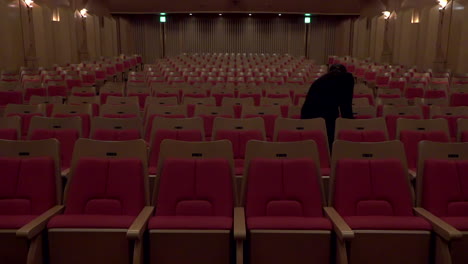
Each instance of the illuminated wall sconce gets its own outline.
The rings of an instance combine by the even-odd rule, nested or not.
[[[439,6],[439,10],[441,10],[445,9],[446,5],[447,7],[448,1],[449,0],[439,0],[438,3]]]
[[[310,24],[311,22],[311,17],[305,17],[304,20],[305,25],[306,24]]]
[[[88,10],[85,8],[84,8],[79,11],[79,12],[82,17],[85,18],[88,16]]]
[[[57,8],[53,9],[52,14],[52,21],[57,22],[61,21],[60,20],[60,15],[59,10],[60,9]]]
[[[420,14],[419,10],[415,9],[413,9],[412,14],[411,23],[414,24],[418,24],[420,21]]]
[[[389,19],[391,15],[391,12],[389,11],[384,11],[382,12],[384,19]]]
[[[167,20],[166,16],[160,16],[160,23],[166,23],[167,21]]]
[[[24,0],[24,3],[30,8],[32,8],[33,7],[34,1],[32,0]]]

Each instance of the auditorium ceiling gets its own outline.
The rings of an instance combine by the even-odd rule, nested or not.
[[[362,0],[269,0],[169,0],[107,0],[109,8],[112,13],[145,13],[168,12],[184,13],[187,12],[237,12],[279,13],[303,13],[326,14],[359,14]]]

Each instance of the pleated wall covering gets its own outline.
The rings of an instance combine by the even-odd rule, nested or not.
[[[165,27],[165,56],[176,56],[182,53],[224,52],[231,53],[277,53],[282,54],[287,53],[294,56],[306,56],[305,40],[306,32],[306,27],[303,16],[284,16],[280,17],[270,16],[247,17],[241,16],[234,16],[196,15],[192,16],[184,15],[168,15]],[[126,15],[125,18],[129,23],[131,30],[127,36],[133,40],[134,52],[142,55],[147,63],[162,57],[161,26],[158,15]],[[308,51],[310,58],[315,60],[319,63],[325,63],[328,55],[334,55],[337,45],[335,41],[339,23],[349,17],[333,16],[313,16],[310,26]]]

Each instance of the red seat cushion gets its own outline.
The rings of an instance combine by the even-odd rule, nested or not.
[[[278,115],[264,115],[252,114],[249,114],[245,115],[245,118],[254,118],[261,117],[264,121],[266,136],[268,141],[271,141],[273,138],[275,126],[276,119],[278,118]]]
[[[184,229],[207,230],[221,230],[232,229],[233,221],[232,217],[226,217],[220,216],[216,217],[204,216],[157,216],[151,218],[148,224],[148,229]]]
[[[48,226],[49,229],[58,228],[106,228],[125,229],[129,228],[135,219],[135,216],[119,215],[59,215],[54,217],[49,221]]]
[[[372,130],[365,131],[351,130],[340,130],[338,133],[338,139],[341,140],[349,141],[354,142],[381,142],[386,141],[386,136],[384,131]]]
[[[187,141],[192,142],[203,141],[202,133],[198,130],[171,130],[161,129],[156,132],[152,141],[151,151],[149,159],[150,174],[156,174],[156,171],[159,159],[160,144],[166,139],[170,139],[182,141]]]
[[[413,203],[407,173],[404,169],[400,161],[396,159],[368,160],[342,159],[337,162],[336,169],[334,191],[334,208],[343,216],[413,216]]]
[[[420,217],[412,216],[349,216],[344,218],[345,222],[354,230],[428,230],[426,231],[432,230],[431,224],[424,219]]]
[[[56,173],[54,160],[50,157],[21,158],[0,158],[1,177],[0,178],[0,215],[4,216],[11,215],[38,215],[53,207],[57,203],[56,190]]]
[[[313,140],[317,145],[318,150],[320,158],[320,168],[330,168],[329,148],[327,147],[328,142],[326,139],[326,135],[320,131],[317,130],[313,131],[304,131],[282,130],[278,132],[277,139],[278,142],[289,142],[309,140]]]
[[[99,130],[95,130],[94,135],[92,135],[92,139],[96,140],[109,141],[121,141],[134,140],[141,139],[140,131],[136,129],[122,130],[117,130],[97,129]]]
[[[0,129],[0,139],[5,140],[18,140],[18,133],[16,129]]]
[[[1,215],[0,213],[0,229],[19,229],[33,220],[38,216],[34,215]]]
[[[92,215],[125,216],[134,216],[138,215],[145,205],[145,193],[143,167],[141,160],[135,159],[116,159],[94,158],[83,158],[78,161],[72,180],[69,185],[66,207],[64,214],[69,215]]]
[[[70,168],[73,153],[76,140],[80,139],[79,138],[79,131],[73,130],[74,129],[53,130],[41,129],[37,129],[32,132],[31,136],[31,140],[41,140],[55,138],[60,142],[60,149],[62,171]]]
[[[241,118],[242,110],[242,105],[233,105],[234,115],[235,113],[235,118]]]
[[[88,114],[57,114],[53,116],[56,118],[64,118],[75,117],[79,117],[81,118],[82,126],[82,137],[87,138],[89,137],[90,127],[90,115]]]
[[[413,170],[417,170],[418,156],[418,147],[420,142],[424,140],[438,142],[449,142],[450,140],[448,135],[443,131],[426,131],[428,132],[422,131],[400,131],[400,140],[403,142],[408,163],[408,168]]]
[[[457,229],[461,231],[468,231],[468,217],[442,217],[441,219],[451,225]]]
[[[330,221],[326,218],[322,217],[267,217],[249,217],[247,220],[247,227],[249,230],[256,229],[283,230],[331,230],[332,226]]]
[[[397,121],[399,118],[414,119],[421,119],[421,117],[417,115],[387,115],[385,118],[388,131],[389,138],[390,140],[394,140],[396,137],[396,127]]]
[[[429,159],[424,161],[424,174],[422,178],[422,194],[421,199],[422,207],[439,217],[468,217],[468,160],[447,160]]]

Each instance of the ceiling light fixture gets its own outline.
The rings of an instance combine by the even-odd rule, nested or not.
[[[278,14],[278,16],[282,16],[282,14]]]
[[[88,10],[85,8],[84,8],[79,11],[79,12],[82,17],[85,18],[88,16]]]
[[[252,16],[252,14],[249,14],[249,16]]]
[[[219,15],[220,16],[222,16],[221,12]]]
[[[34,1],[32,0],[24,0],[24,2],[28,7],[32,8],[33,6]]]
[[[389,19],[391,15],[391,12],[389,11],[383,11],[382,13],[384,17],[384,19]]]
[[[446,5],[447,7],[448,1],[449,0],[439,0],[438,2],[439,6],[439,10],[441,10],[445,9]]]

